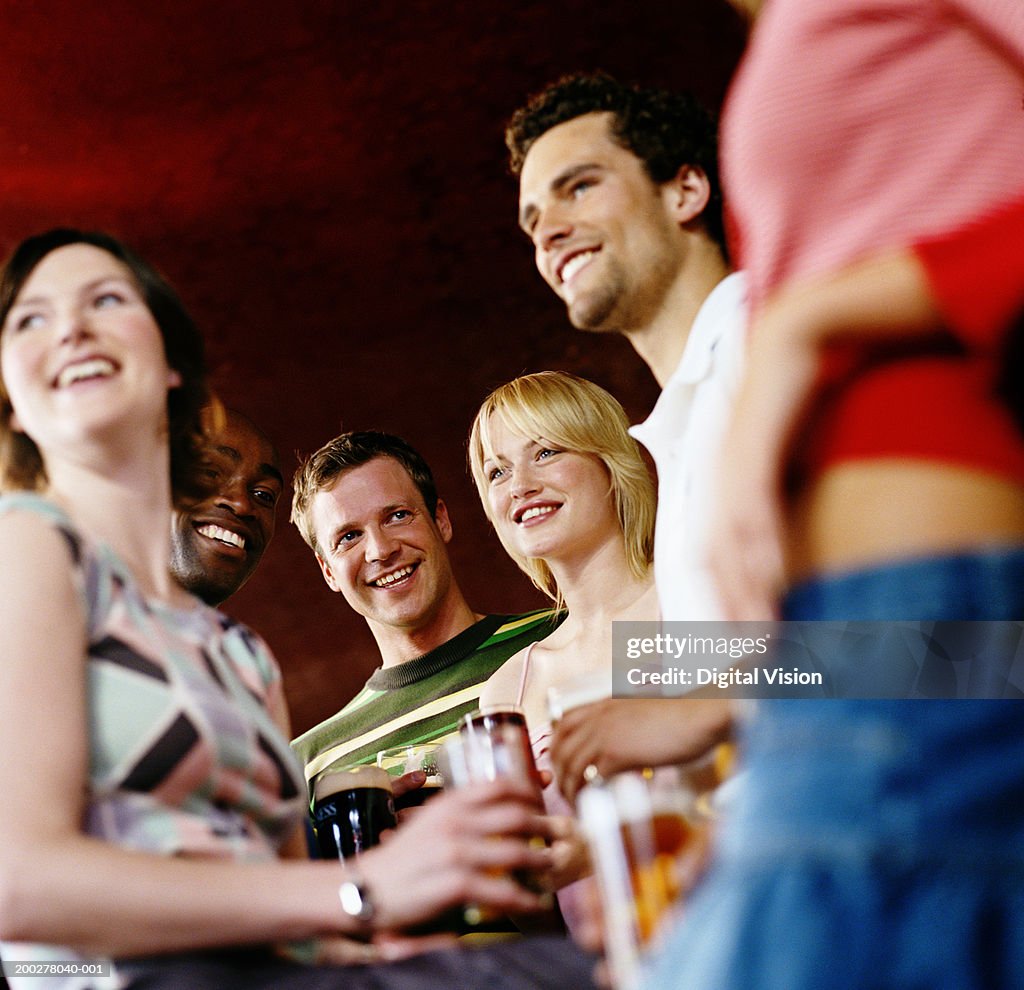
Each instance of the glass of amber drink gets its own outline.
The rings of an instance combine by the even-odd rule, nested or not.
[[[535,791],[538,809],[543,810],[541,779],[534,760],[525,718],[521,710],[510,707],[480,709],[465,716],[461,722],[459,736],[446,741],[439,758],[440,768],[446,785],[454,788],[473,786],[501,779],[515,779],[529,784]],[[465,922],[474,926],[494,922],[501,915],[476,905],[468,905],[465,910]],[[531,878],[516,875],[516,879],[530,889],[539,890]]]
[[[536,791],[538,805],[542,806],[542,788],[540,775],[533,756],[529,733],[523,711],[513,707],[484,708],[466,715],[460,724],[460,737],[464,745],[469,772],[475,782],[490,781],[501,779],[515,779],[530,784]]]
[[[687,862],[693,848],[702,844],[700,822],[695,810],[695,796],[674,768],[660,768],[656,771],[627,772],[586,786],[576,798],[581,827],[588,845],[599,887],[606,955],[616,990],[631,990],[640,985],[644,950],[659,929],[669,911],[680,902],[691,867]]]

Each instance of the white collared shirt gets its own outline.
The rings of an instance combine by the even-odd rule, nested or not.
[[[727,276],[714,288],[697,313],[683,355],[647,420],[631,428],[630,433],[649,450],[658,471],[659,489],[655,542],[655,575],[662,621],[721,620],[722,610],[705,561],[717,473],[717,455],[740,378],[746,322],[746,279],[741,272]]]

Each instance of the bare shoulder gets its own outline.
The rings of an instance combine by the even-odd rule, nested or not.
[[[480,698],[480,706],[511,705],[515,703],[528,647],[511,656],[486,682]]]
[[[62,570],[70,559],[68,541],[54,521],[30,510],[19,508],[12,508],[0,513],[0,566],[5,570],[31,568],[37,565],[43,569]]]
[[[73,582],[71,549],[66,537],[53,522],[34,512],[16,509],[0,513],[0,614],[9,617],[20,617],[20,623],[30,622],[30,614],[46,613],[61,614],[60,610],[72,609],[71,614],[80,609]]]

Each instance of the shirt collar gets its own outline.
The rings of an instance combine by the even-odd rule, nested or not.
[[[720,281],[706,298],[696,315],[682,356],[666,387],[673,384],[695,384],[707,376],[711,369],[714,351],[724,333],[733,329],[735,312],[745,301],[747,285],[745,273],[735,272]]]

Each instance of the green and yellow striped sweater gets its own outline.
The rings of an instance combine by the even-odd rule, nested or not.
[[[464,714],[475,709],[485,682],[503,663],[532,642],[544,638],[556,628],[563,616],[548,609],[514,616],[488,615],[425,656],[387,668],[378,668],[355,697],[336,714],[296,738],[291,744],[304,765],[307,783],[327,767],[374,761],[377,751],[401,745],[441,740],[457,731],[458,721]]]

